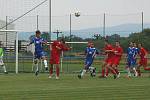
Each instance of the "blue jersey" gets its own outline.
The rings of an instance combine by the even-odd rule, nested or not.
[[[135,67],[136,63],[136,59],[135,58],[138,53],[138,49],[137,49],[134,47],[129,47],[127,50],[127,56],[128,66],[130,67],[131,66]]]
[[[39,38],[36,37],[32,38],[32,39],[30,43],[32,44],[33,42],[35,46],[35,50],[34,54],[35,58],[36,58],[40,59],[41,57],[46,56],[46,54],[43,50],[43,48],[42,43],[46,41],[42,38]]]
[[[85,65],[88,67],[92,65],[90,64],[92,64],[96,54],[98,54],[98,50],[95,48],[87,47],[85,51],[86,57],[85,61]]]
[[[139,52],[139,49],[137,47],[133,47],[134,56],[135,58],[137,54],[138,56]]]
[[[46,41],[42,38],[40,38],[34,37],[33,39],[32,37],[31,43],[34,43],[35,47],[35,52],[42,52],[43,50],[43,48],[42,43]]]
[[[98,55],[98,50],[95,48],[87,47],[85,51],[86,57],[86,59],[91,59],[92,61],[97,53]]]
[[[127,58],[129,59],[133,59],[135,56],[135,49],[134,51],[133,47],[129,47],[127,50]]]

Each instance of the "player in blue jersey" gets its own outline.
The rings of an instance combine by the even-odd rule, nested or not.
[[[86,47],[85,54],[85,64],[83,69],[80,75],[77,75],[79,76],[77,77],[81,79],[87,71],[90,71],[92,77],[94,77],[96,74],[96,68],[91,66],[95,57],[98,53],[98,50],[95,48],[93,43],[91,42],[89,42],[88,45],[88,47]]]
[[[39,71],[38,64],[40,59],[42,59],[44,63],[45,69],[48,70],[48,68],[46,56],[46,52],[44,52],[43,48],[43,44],[46,44],[47,43],[46,40],[45,41],[42,37],[41,39],[41,33],[38,29],[35,33],[35,37],[32,38],[30,44],[29,45],[33,43],[34,43],[35,47],[34,58],[34,63],[36,67],[35,75],[37,76]]]
[[[135,76],[139,75],[138,74],[136,70],[136,62],[137,50],[134,46],[134,43],[132,42],[131,41],[127,50],[127,65],[128,77],[132,76],[131,75],[131,71],[133,71]]]
[[[138,48],[136,43],[134,41],[133,44],[133,48],[134,52],[134,56],[136,59],[139,53],[139,48]]]

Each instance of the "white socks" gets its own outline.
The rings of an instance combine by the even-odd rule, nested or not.
[[[133,68],[135,76],[136,76],[137,78],[138,74],[135,68]]]
[[[128,76],[131,76],[130,68],[127,68]]]
[[[84,70],[83,68],[81,75],[82,78],[83,76],[86,72],[85,68]]]
[[[7,72],[6,69],[5,65],[3,65],[4,72]]]
[[[48,68],[47,61],[48,60],[44,60],[45,69],[47,66]]]
[[[132,68],[134,72],[135,77],[139,76],[138,75],[138,74],[135,68]],[[131,76],[130,68],[127,68],[128,76]]]
[[[36,65],[35,63],[36,71],[39,71],[38,62]]]

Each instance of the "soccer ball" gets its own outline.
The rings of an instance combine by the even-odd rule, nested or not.
[[[95,77],[96,75],[96,68],[95,67],[91,67],[89,68],[91,75],[91,77]]]
[[[76,12],[75,15],[77,17],[81,16],[80,15],[80,12]]]

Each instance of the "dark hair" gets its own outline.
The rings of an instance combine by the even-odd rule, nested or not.
[[[135,42],[131,42],[130,40],[129,44],[133,43]]]
[[[105,42],[108,43],[109,43],[108,39],[105,39]]]
[[[59,40],[65,44],[65,41],[62,37],[62,39]]]
[[[41,33],[40,30],[36,30],[35,34],[36,33],[37,34]]]
[[[140,44],[142,47],[142,43],[137,43]]]
[[[120,41],[114,41],[117,42],[120,44]]]

